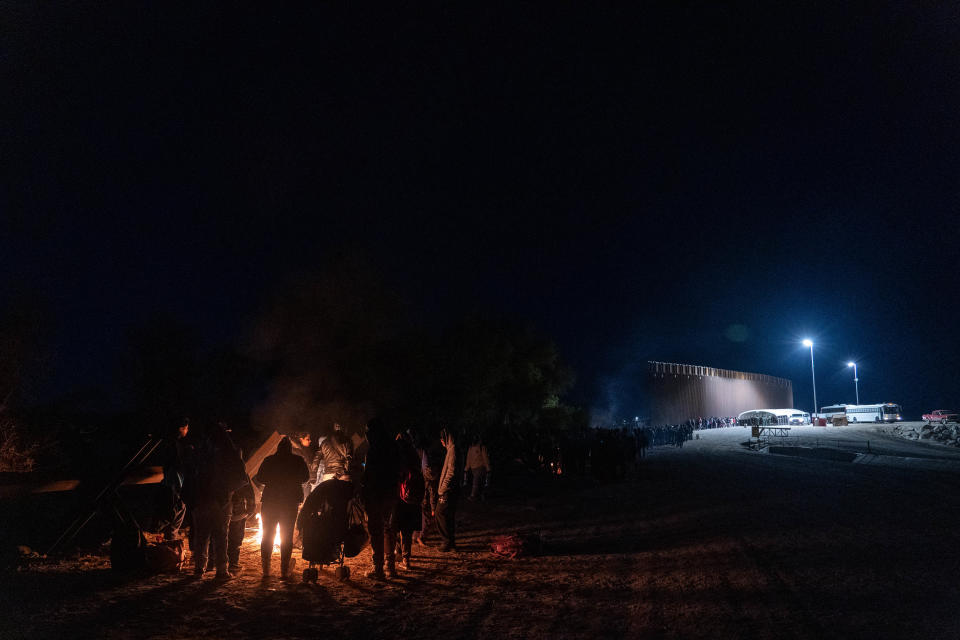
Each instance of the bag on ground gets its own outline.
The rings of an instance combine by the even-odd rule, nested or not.
[[[514,558],[538,555],[542,550],[542,541],[539,533],[531,532],[518,532],[511,534],[499,536],[491,540],[491,553],[496,557],[513,559]]]

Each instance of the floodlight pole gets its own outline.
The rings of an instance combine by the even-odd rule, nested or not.
[[[858,406],[859,404],[858,381],[857,368],[857,364],[854,362],[850,362],[847,366],[852,366],[854,370],[854,380],[855,384],[856,402]]]
[[[805,346],[809,346],[810,350],[811,360],[811,370],[813,386],[814,408],[813,413],[818,415],[818,409],[816,395],[815,370],[814,365],[813,346],[813,342],[810,340],[804,340]]]

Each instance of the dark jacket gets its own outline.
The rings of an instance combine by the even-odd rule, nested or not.
[[[325,474],[344,481],[353,481],[358,479],[358,465],[354,456],[354,448],[351,439],[341,432],[336,432],[331,436],[325,439],[321,446],[321,450]]]
[[[315,459],[314,453],[311,449],[303,447],[297,442],[292,442],[292,451],[303,459],[308,468],[309,477],[312,483],[315,479],[317,468],[314,463]]]
[[[290,451],[289,446],[284,450],[281,443],[277,452],[264,460],[254,478],[258,484],[265,485],[260,499],[263,504],[288,505],[299,504],[303,499],[303,485],[309,478],[308,468],[303,459]]]
[[[400,474],[399,497],[403,502],[419,506],[423,499],[425,491],[425,483],[421,468],[421,459],[415,448],[408,442],[402,440],[397,442],[401,465]]]
[[[183,492],[183,500],[189,505],[214,503],[225,506],[230,500],[232,493],[249,482],[242,458],[226,432],[221,427],[213,427],[188,453],[189,459],[184,461],[184,465],[187,470]]]
[[[362,485],[363,496],[365,501],[376,501],[398,497],[402,465],[398,448],[393,440],[386,438],[371,437],[366,459]]]
[[[252,485],[249,483],[233,493],[231,501],[232,503],[231,522],[236,522],[253,516],[256,512],[256,499]]]

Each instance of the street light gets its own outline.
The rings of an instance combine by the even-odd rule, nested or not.
[[[854,375],[856,398],[856,402],[859,406],[858,382],[857,369],[857,364],[854,362],[848,362],[847,365],[849,367],[853,367],[854,371]]]
[[[818,411],[816,396],[816,390],[815,375],[813,351],[813,341],[809,339],[804,339],[802,342],[803,346],[810,348],[811,362],[811,370],[813,385],[813,390],[814,406],[813,413],[817,415]]]

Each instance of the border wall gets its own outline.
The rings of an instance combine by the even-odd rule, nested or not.
[[[646,376],[646,390],[651,403],[650,412],[651,424],[676,424],[696,417],[734,417],[743,411],[765,408],[793,408],[792,380],[767,375],[692,365],[649,361]]]

